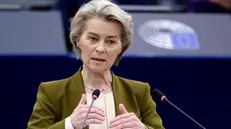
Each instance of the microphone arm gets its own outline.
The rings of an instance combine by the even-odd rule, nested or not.
[[[86,123],[86,120],[89,114],[94,102],[96,99],[92,99],[92,101],[89,108],[88,109],[86,116],[85,115],[84,121],[81,127],[81,129],[83,129]]]
[[[89,114],[95,100],[99,97],[100,93],[100,90],[99,89],[95,89],[92,94],[92,100],[89,108],[88,109],[87,113],[84,119],[84,121],[80,129],[83,129],[86,123],[86,120]]]
[[[198,122],[191,117],[179,108],[170,101],[164,96],[164,100],[174,107],[186,116],[194,122],[203,129],[207,129],[203,126]]]

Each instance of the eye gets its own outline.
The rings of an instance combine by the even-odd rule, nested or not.
[[[110,45],[117,43],[113,40],[107,40],[107,42],[106,43]]]
[[[96,42],[98,39],[96,37],[90,36],[89,35],[89,40],[93,42]]]

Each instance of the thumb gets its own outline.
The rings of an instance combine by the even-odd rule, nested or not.
[[[79,104],[85,104],[86,100],[86,95],[84,94],[82,94],[81,101],[80,99]]]
[[[120,103],[119,108],[121,114],[125,114],[128,113],[128,112],[122,103],[121,105]]]

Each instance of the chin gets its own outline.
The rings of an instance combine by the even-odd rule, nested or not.
[[[93,72],[103,72],[109,69],[110,68],[104,67],[106,66],[101,66],[89,65],[89,69]]]

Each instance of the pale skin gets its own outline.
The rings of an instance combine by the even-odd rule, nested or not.
[[[76,45],[80,48],[81,52],[81,56],[83,63],[83,70],[82,72],[84,84],[94,89],[99,88],[97,89],[107,88],[112,79],[110,73],[110,69],[114,63],[117,57],[122,51],[121,35],[121,26],[118,22],[112,21],[107,21],[101,18],[95,17],[87,21],[85,30],[80,38],[81,39],[76,39]],[[126,109],[122,103],[119,106],[120,111],[120,115],[111,120],[109,127],[112,129],[146,129],[145,125],[138,119],[134,113],[129,113]],[[89,105],[86,105],[86,97],[84,93],[78,105],[73,112],[70,117],[71,123],[75,129],[80,129],[87,112]],[[104,111],[96,106],[93,106],[86,121],[86,126],[90,124],[100,124],[104,121],[105,117]]]

